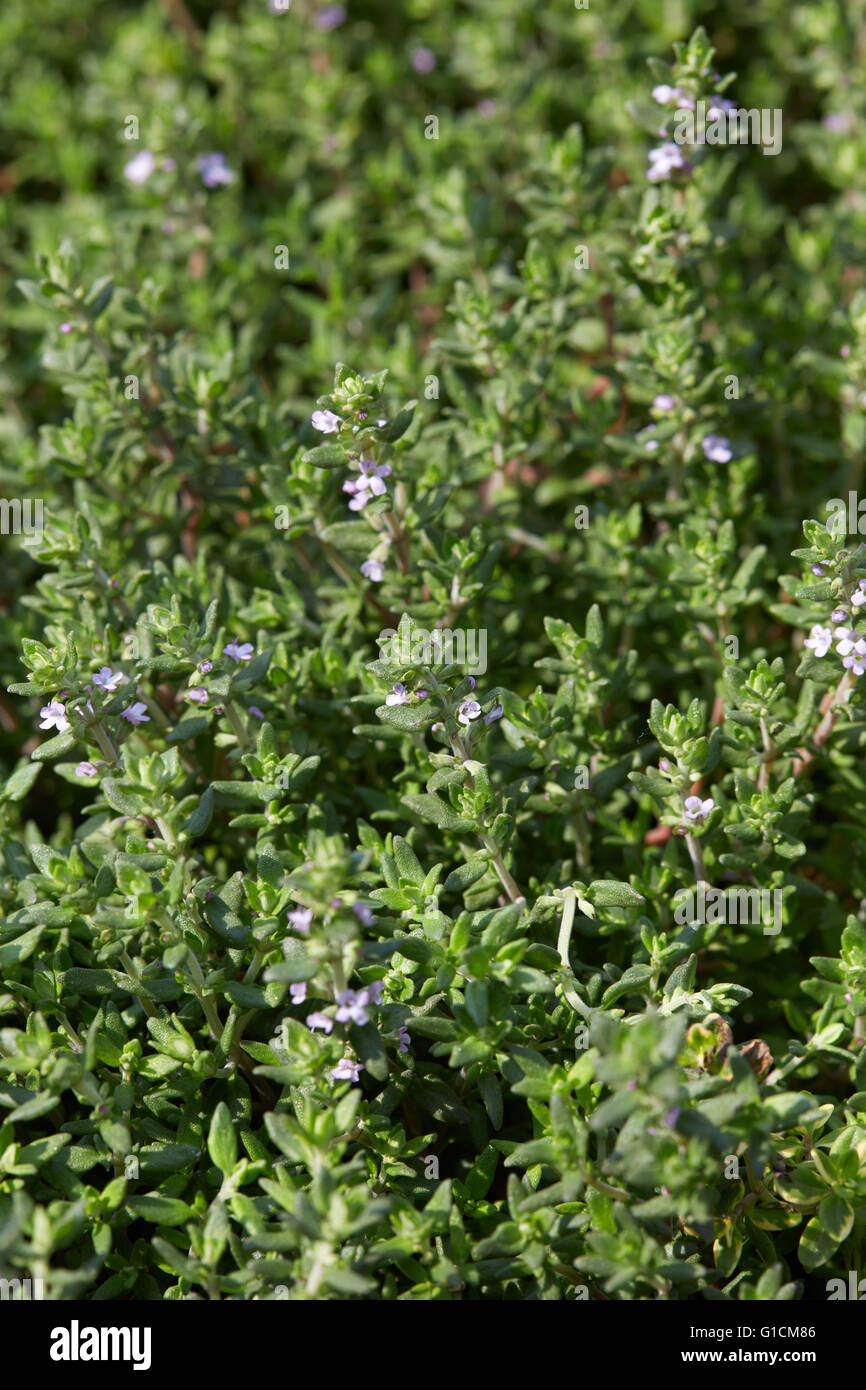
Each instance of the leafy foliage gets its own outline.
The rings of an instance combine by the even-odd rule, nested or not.
[[[801,1300],[861,1268],[866,1207],[866,711],[857,625],[866,572],[855,501],[863,470],[866,345],[862,198],[850,190],[866,159],[861,92],[847,81],[849,37],[835,5],[765,6],[758,17],[682,0],[688,43],[659,5],[531,6],[524,1],[379,7],[136,5],[7,1],[0,23],[7,106],[2,165],[4,237],[4,492],[43,503],[42,523],[2,529],[7,602],[0,628],[0,849],[0,1271],[43,1278],[49,1298]],[[648,143],[672,114],[652,85],[714,102],[783,111],[783,149],[693,147],[669,177],[647,179]]]

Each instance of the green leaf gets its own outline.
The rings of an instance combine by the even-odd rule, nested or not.
[[[340,444],[333,443],[329,444],[323,444],[306,451],[302,456],[302,462],[314,465],[315,467],[328,469],[348,466],[349,460],[345,450]]]
[[[144,1195],[127,1198],[125,1208],[133,1218],[144,1220],[154,1225],[176,1227],[195,1220],[195,1213],[187,1204],[178,1199],[155,1195]]]
[[[25,762],[19,765],[7,780],[3,792],[3,799],[14,802],[21,801],[28,793],[41,772],[41,763]]]
[[[441,828],[458,833],[466,833],[472,831],[474,826],[472,821],[457,814],[452,807],[434,794],[410,794],[402,797],[402,802],[420,818]]]
[[[144,802],[140,796],[125,789],[121,788],[117,780],[111,777],[103,777],[100,785],[103,794],[110,807],[121,814],[131,817],[137,816],[144,808]]]
[[[233,1172],[237,1159],[237,1139],[228,1106],[221,1100],[217,1105],[212,1115],[207,1142],[209,1154],[216,1167],[226,1176]]]
[[[0,966],[6,966],[20,963],[27,959],[35,950],[44,929],[44,925],[39,925],[21,935],[11,942],[0,947]]]
[[[208,786],[202,794],[196,807],[184,824],[183,832],[191,838],[195,838],[203,834],[210,824],[213,813],[214,799],[212,786]]]

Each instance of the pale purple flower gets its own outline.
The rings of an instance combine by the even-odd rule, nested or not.
[[[707,798],[703,800],[697,796],[688,796],[684,802],[684,813],[687,819],[701,823],[715,807],[714,798]]]
[[[856,676],[862,675],[866,669],[864,665],[864,658],[866,658],[866,642],[860,637],[854,645],[851,653],[843,656],[843,666],[847,669],[852,670]]]
[[[851,120],[850,116],[844,113],[829,113],[822,118],[822,125],[830,132],[836,134],[847,134],[851,128]]]
[[[213,665],[211,661],[206,659],[198,664],[198,669],[201,674],[205,675],[209,673],[213,670]]]
[[[338,27],[344,22],[347,16],[346,9],[341,5],[330,5],[318,11],[313,17],[313,22],[316,28],[323,32],[329,32]]]
[[[367,906],[361,903],[355,903],[352,908],[353,911],[359,919],[363,926],[368,927],[372,926],[376,920],[373,911]]]
[[[328,434],[333,433],[338,431],[342,423],[341,418],[333,412],[328,410],[322,411],[315,411],[311,417],[311,421],[313,428],[322,433]]]
[[[209,696],[207,690],[201,687],[190,687],[187,692],[187,699],[196,703],[203,704],[208,702]]]
[[[678,97],[676,104],[679,109],[695,110],[696,107],[695,99],[687,95],[682,96]]]
[[[665,141],[661,146],[649,151],[650,166],[646,176],[648,181],[656,182],[668,179],[673,171],[688,171],[691,167],[690,162],[686,160],[680,147],[672,141]]]
[[[315,1011],[308,1015],[305,1020],[307,1025],[311,1031],[322,1030],[328,1035],[333,1031],[334,1024],[332,1019],[327,1015],[320,1011]]]
[[[351,989],[345,989],[337,998],[338,1009],[336,1015],[336,1020],[343,1023],[351,1021],[359,1026],[365,1025],[369,1020],[369,1014],[366,1007],[369,1002],[369,991],[365,989],[357,992]]]
[[[707,113],[710,119],[717,119],[725,115],[729,112],[737,109],[737,103],[733,99],[718,96],[712,98]]]
[[[59,331],[64,334],[67,334],[73,331],[73,326],[70,322],[66,321],[59,325]]]
[[[249,661],[255,649],[251,643],[245,643],[239,644],[236,638],[223,648],[223,654],[231,658],[234,662]]]
[[[307,982],[295,982],[290,985],[291,1004],[298,1005],[302,1003],[306,1000]]]
[[[645,427],[638,432],[637,438],[643,445],[646,452],[652,452],[658,449],[659,445],[659,440],[652,438],[646,439],[645,436],[654,434],[657,428],[654,423]]]
[[[227,165],[225,155],[220,152],[212,152],[198,156],[197,167],[205,187],[212,188],[228,184],[234,181],[235,174]]]
[[[288,920],[295,929],[303,934],[307,934],[313,917],[312,909],[301,907],[299,906],[288,912],[287,916]]]
[[[140,152],[124,166],[124,175],[128,181],[138,184],[145,182],[152,174],[156,166],[155,156],[150,150],[145,149]]]
[[[407,1053],[410,1048],[410,1036],[409,1031],[406,1025],[401,1025],[398,1030],[398,1044],[400,1053]]]
[[[666,393],[660,393],[653,400],[652,405],[655,409],[663,411],[669,411],[675,408],[675,401],[673,397]]]
[[[662,758],[659,763],[659,770],[666,773],[670,770],[670,764],[669,760]]]
[[[175,159],[171,157],[166,157],[161,162],[161,167],[164,172],[174,172],[177,166]]]
[[[820,564],[816,563],[810,566],[811,573],[817,577],[824,577],[824,571]]]
[[[671,100],[678,99],[682,94],[682,89],[677,87],[673,87],[667,84],[660,84],[653,88],[651,94],[654,100],[660,104],[668,104]]]
[[[248,706],[248,713],[261,720],[265,719],[264,713],[255,705]]]
[[[729,462],[733,456],[729,440],[721,436],[710,434],[703,440],[702,445],[706,458],[711,461],[722,464]]]
[[[831,629],[816,623],[811,629],[809,637],[805,639],[804,645],[812,649],[816,657],[824,657],[832,646],[833,636]]]
[[[851,603],[853,608],[858,608],[866,602],[866,592],[859,588],[851,597]]]
[[[384,991],[384,981],[378,980],[373,982],[366,987],[369,998],[369,1002],[373,1004],[378,1004]]]
[[[109,666],[103,666],[98,672],[94,673],[92,679],[94,684],[99,688],[109,693],[113,692],[119,684],[125,681],[125,676],[121,671],[113,672]]]
[[[466,700],[461,703],[457,710],[457,718],[460,723],[467,725],[481,715],[481,706],[476,700]]]
[[[82,761],[77,766],[75,770],[77,776],[90,779],[97,776],[97,768],[92,762],[86,761]]]
[[[844,658],[853,652],[856,644],[860,638],[860,634],[854,630],[840,626],[835,629],[836,649],[838,655]]]
[[[146,705],[141,701],[130,704],[122,713],[122,717],[133,725],[138,725],[146,722],[150,722],[150,717],[146,712]]]
[[[65,711],[65,705],[56,699],[40,709],[41,720],[39,727],[44,730],[55,728],[61,733],[69,729],[70,724]]]
[[[495,101],[488,98],[479,102],[477,106],[477,110],[480,115],[485,118],[491,118],[496,114],[497,108]]]
[[[840,349],[840,356],[844,358],[848,358],[851,350],[849,345],[843,345]]]
[[[411,63],[414,70],[420,74],[427,74],[433,71],[436,66],[436,58],[434,53],[429,48],[423,47],[419,47],[412,52],[411,57]]]
[[[840,607],[833,610],[830,616],[833,622],[839,624],[843,623],[848,614],[845,609]]]
[[[502,718],[504,711],[503,706],[497,702],[492,707],[490,711],[485,715],[483,720],[484,724],[488,726]]]
[[[372,582],[377,583],[381,582],[384,576],[384,567],[381,562],[371,558],[362,563],[360,567],[361,574]]]
[[[377,464],[372,460],[360,459],[359,464],[359,475],[357,479],[349,479],[344,482],[342,490],[353,495],[348,505],[350,510],[359,511],[363,509],[372,496],[382,496],[388,491],[382,479],[390,475],[392,470],[389,464]]]
[[[332,1078],[336,1080],[349,1080],[353,1082],[357,1082],[359,1078],[359,1074],[363,1067],[363,1063],[355,1062],[345,1056],[331,1072]]]
[[[391,691],[386,697],[386,706],[406,705],[410,703],[410,696],[405,684],[397,682],[393,687]]]

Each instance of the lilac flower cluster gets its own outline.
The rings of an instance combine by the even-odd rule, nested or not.
[[[71,726],[64,697],[67,693],[63,691],[40,709],[39,729],[46,731],[54,729],[59,734],[68,731]],[[105,694],[113,694],[120,685],[127,683],[128,677],[121,671],[114,671],[106,664],[92,674],[91,684]],[[139,700],[130,702],[119,716],[135,727],[151,721],[145,703]],[[235,639],[222,648],[222,654],[237,662],[246,662],[253,656],[254,648],[250,642],[240,643]],[[202,686],[195,685],[188,688],[185,694],[187,700],[202,705],[209,703],[209,692]],[[91,762],[81,762],[75,770],[79,776],[90,778],[97,776],[97,769]],[[212,661],[205,659],[197,667],[202,676],[214,670]],[[252,705],[249,712],[260,718],[265,716]],[[93,714],[93,705],[89,699],[83,708]],[[73,712],[82,715],[81,705],[73,705]]]
[[[834,627],[814,623],[804,644],[818,658],[824,658],[835,644],[836,653],[842,660],[843,666],[856,677],[866,673],[866,639],[855,629],[844,625],[848,614],[846,608],[839,606],[829,615]],[[866,579],[862,579],[850,599],[851,609],[858,609],[866,603]]]
[[[663,144],[649,151],[649,168],[646,175],[647,180],[654,183],[671,180],[675,174],[687,179],[694,166],[684,155],[682,146],[666,138]],[[653,88],[651,95],[658,104],[672,111],[679,109],[694,111],[697,103],[695,97],[681,87],[662,83]],[[728,111],[736,109],[736,103],[729,98],[714,96],[709,99],[706,115],[712,120],[724,116]],[[663,122],[658,132],[661,137],[668,137],[667,125]]]
[[[124,176],[129,182],[140,185],[144,183],[151,177],[158,167],[165,172],[173,172],[176,168],[176,161],[169,157],[159,161],[151,150],[143,149],[124,165]],[[197,170],[205,187],[212,188],[232,183],[236,176],[227,163],[225,155],[221,152],[208,152],[197,157],[196,164]]]

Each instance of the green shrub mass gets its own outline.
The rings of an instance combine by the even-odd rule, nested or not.
[[[866,435],[864,1],[612,1],[432,0],[206,4],[7,0],[0,17],[2,244],[2,554],[6,593],[0,627],[0,1273],[42,1278],[49,1299],[816,1300],[866,1265],[866,642],[858,627],[866,573],[858,510]],[[675,123],[698,102],[779,114],[778,145],[676,141]]]

